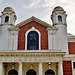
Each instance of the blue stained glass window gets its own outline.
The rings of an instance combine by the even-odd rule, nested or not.
[[[33,31],[32,31],[28,33],[27,38],[27,50],[39,50],[39,36],[37,32]]]

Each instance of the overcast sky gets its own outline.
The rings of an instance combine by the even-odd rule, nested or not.
[[[51,15],[54,8],[54,7],[59,6],[63,7],[67,14],[67,27],[68,33],[70,33],[74,35],[75,35],[75,22],[74,24],[75,20],[75,0],[0,0],[0,12],[2,12],[3,11],[5,7],[12,7],[14,9],[17,16],[17,19],[16,24],[17,24],[23,21],[24,20],[28,19],[29,17],[34,16],[52,25],[51,19]]]

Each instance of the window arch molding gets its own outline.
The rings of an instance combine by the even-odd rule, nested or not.
[[[14,74],[18,75],[18,71],[14,69],[13,69],[9,71],[8,74],[9,75]]]
[[[14,70],[16,70],[18,73],[18,69],[14,68],[10,68],[10,70],[9,68],[6,74],[8,75],[9,71]]]
[[[25,37],[25,50],[27,50],[27,36],[29,32],[34,31],[38,33],[39,37],[39,50],[41,50],[41,34],[39,30],[35,29],[35,27],[33,27],[27,31],[25,35],[26,39]]]

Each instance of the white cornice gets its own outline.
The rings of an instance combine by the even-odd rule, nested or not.
[[[8,28],[8,31],[20,31],[20,29],[14,29],[16,28],[11,29],[13,28]]]
[[[72,61],[70,60],[75,60],[75,54],[67,54],[69,55],[65,55],[63,60],[67,60],[65,61],[69,60]]]
[[[55,56],[64,56],[65,54],[65,52],[59,51],[55,52],[57,51],[53,51],[43,50],[39,51],[35,50],[36,51],[32,50],[33,51],[27,50],[29,51],[25,50],[27,51],[21,50],[9,50],[11,51],[7,50],[9,51],[3,51],[5,50],[1,51],[0,49],[0,56],[12,56],[16,55],[17,56],[21,56],[25,55],[26,56],[30,56],[28,55],[33,56],[34,55],[35,56],[39,55],[39,56],[43,55],[47,55],[52,56],[50,55]]]
[[[49,28],[45,29],[48,31],[49,30],[58,30],[58,28],[54,27],[53,28]]]
[[[45,50],[41,51],[23,51],[19,50],[21,51],[0,51],[0,62],[41,62],[39,61],[44,62],[58,62],[62,61],[63,57],[65,56],[65,52],[57,52],[43,51]]]

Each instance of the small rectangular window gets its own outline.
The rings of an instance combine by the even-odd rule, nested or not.
[[[75,62],[73,62],[73,67],[75,70]]]

